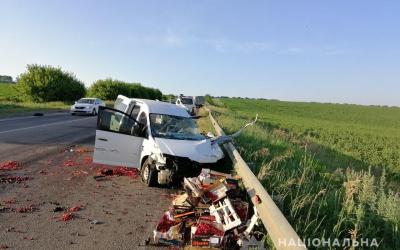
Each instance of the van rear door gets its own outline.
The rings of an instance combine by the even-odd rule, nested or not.
[[[143,127],[133,118],[129,115],[121,111],[115,109],[104,107],[99,107],[95,142],[95,146],[93,158],[93,162],[97,163],[110,165],[131,167],[140,168],[140,157],[144,138],[139,135]]]

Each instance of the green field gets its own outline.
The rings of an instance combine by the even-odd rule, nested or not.
[[[331,104],[285,102],[264,100],[232,99],[214,99],[213,113],[227,134],[234,132],[258,113],[260,121],[235,140],[235,144],[246,161],[253,162],[257,165],[255,173],[279,206],[301,238],[330,238],[377,239],[383,249],[400,249],[400,200],[399,196],[400,154],[400,108]]]

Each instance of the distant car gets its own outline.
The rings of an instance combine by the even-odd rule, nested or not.
[[[176,105],[181,107],[187,110],[187,111],[190,115],[194,115],[196,112],[196,107],[194,102],[194,98],[191,96],[181,96],[175,101]]]
[[[99,106],[105,106],[105,103],[101,100],[97,98],[81,98],[72,105],[70,110],[71,114],[71,115],[80,114],[84,114],[93,115],[93,116],[97,115],[99,110]]]

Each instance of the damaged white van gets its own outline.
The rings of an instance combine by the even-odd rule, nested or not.
[[[98,115],[94,155],[93,159],[95,163],[140,168],[142,179],[149,186],[157,184],[168,184],[181,181],[182,177],[198,175],[202,167],[210,168],[222,161],[224,155],[218,144],[198,132],[196,120],[191,117],[186,110],[176,105],[158,101],[139,99],[132,99],[119,95],[115,103],[114,108],[100,107]]]

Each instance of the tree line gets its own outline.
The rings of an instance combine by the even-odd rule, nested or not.
[[[13,83],[13,79],[12,76],[4,75],[0,75],[0,83]]]
[[[64,71],[59,67],[55,67],[46,65],[31,64],[27,66],[27,71],[19,75],[16,80],[15,90],[18,92],[18,101],[46,102],[55,101],[71,102],[86,96],[95,97],[105,100],[115,100],[119,93],[120,94],[133,98],[156,99],[161,100],[163,96],[161,90],[154,88],[146,87],[138,83],[130,83],[109,78],[97,80],[88,88],[71,72]]]

